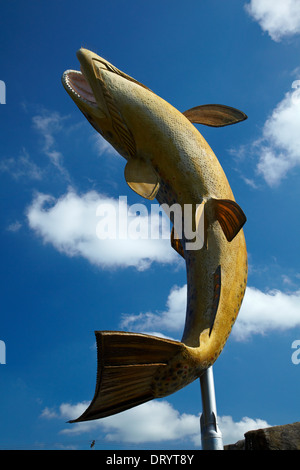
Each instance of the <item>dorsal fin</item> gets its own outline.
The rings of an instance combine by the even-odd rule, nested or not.
[[[241,229],[245,223],[247,219],[244,213],[240,207],[235,201],[222,199],[213,199],[213,203],[214,205],[216,218],[219,222],[224,233],[228,241],[231,242]]]
[[[193,123],[201,124],[214,127],[221,127],[237,123],[247,119],[247,115],[237,109],[225,105],[211,104],[203,105],[192,108],[184,112],[183,115],[189,119]]]

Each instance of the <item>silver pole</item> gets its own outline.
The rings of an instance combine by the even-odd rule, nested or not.
[[[202,450],[224,450],[222,436],[217,423],[217,415],[215,391],[212,365],[200,376],[200,381],[202,400],[202,413],[200,419]]]

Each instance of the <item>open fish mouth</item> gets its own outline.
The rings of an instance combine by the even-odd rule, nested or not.
[[[94,94],[90,85],[82,72],[73,70],[68,70],[63,73],[62,82],[67,91],[72,93],[78,98],[91,106],[97,106],[97,102],[94,96]]]

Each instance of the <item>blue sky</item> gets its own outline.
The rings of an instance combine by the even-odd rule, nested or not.
[[[218,157],[227,175],[237,201],[247,215],[245,230],[250,268],[247,291],[241,311],[232,333],[214,368],[219,423],[225,444],[235,442],[249,429],[299,421],[299,388],[300,293],[299,244],[300,150],[300,0],[234,0],[139,2],[135,0],[105,2],[101,0],[39,2],[1,1],[0,27],[1,53],[0,79],[6,84],[5,104],[1,104],[0,174],[1,208],[0,231],[2,252],[0,273],[2,282],[0,338],[6,345],[6,363],[0,364],[0,449],[87,449],[94,438],[98,449],[200,449],[199,418],[201,403],[199,380],[164,400],[157,400],[104,420],[70,425],[67,421],[80,415],[93,396],[96,374],[95,330],[125,330],[161,334],[180,341],[184,322],[186,299],[186,274],[184,264],[170,247],[169,240],[114,243],[96,237],[96,207],[107,200],[117,205],[119,196],[126,196],[128,205],[145,202],[127,187],[123,174],[125,161],[100,139],[78,110],[61,85],[61,75],[67,68],[79,69],[75,53],[81,46],[91,49],[150,88],[181,111],[206,103],[220,103],[239,108],[248,115],[248,120],[238,125],[217,129],[198,127]]]

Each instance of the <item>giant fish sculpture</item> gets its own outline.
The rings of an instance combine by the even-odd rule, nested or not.
[[[130,188],[140,195],[150,200],[156,198],[160,204],[171,206],[175,203],[183,208],[187,204],[194,208],[193,225],[196,229],[201,219],[203,226],[203,242],[199,249],[190,249],[190,242],[183,233],[179,236],[173,226],[171,237],[171,245],[185,259],[187,272],[187,308],[184,332],[180,342],[137,333],[109,331],[96,331],[98,358],[97,383],[94,397],[89,406],[81,416],[72,422],[85,421],[109,416],[153,399],[164,397],[177,391],[193,381],[215,362],[222,350],[238,314],[245,291],[247,279],[247,251],[242,227],[247,219],[236,202],[222,167],[208,144],[193,123],[219,127],[239,122],[247,118],[245,114],[231,107],[219,105],[202,105],[182,113],[143,85],[91,51],[82,48],[77,53],[82,71],[67,70],[62,77],[64,88],[91,124],[127,161],[125,168],[125,178]]]

